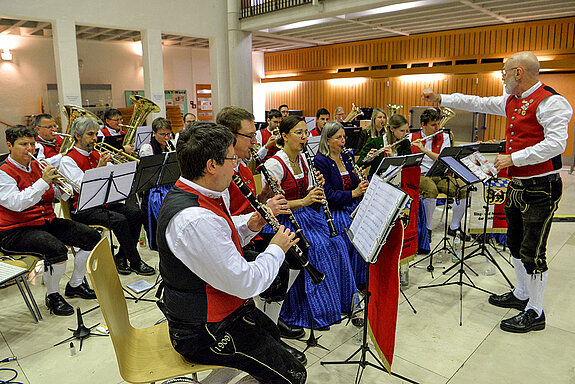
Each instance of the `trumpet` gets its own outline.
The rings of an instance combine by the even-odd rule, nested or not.
[[[94,144],[94,149],[102,155],[107,153],[111,154],[111,162],[114,164],[120,164],[129,162],[134,161],[139,162],[139,159],[134,156],[128,154],[114,147],[107,143],[103,142],[98,142]]]
[[[53,179],[52,183],[58,188],[59,188],[61,192],[69,197],[73,196],[75,192],[79,194],[80,192],[80,187],[70,179],[63,175],[56,169],[55,175],[58,176]],[[45,161],[41,161],[32,154],[34,153],[29,152],[30,157],[34,160],[37,161],[41,169],[43,170],[49,165]]]

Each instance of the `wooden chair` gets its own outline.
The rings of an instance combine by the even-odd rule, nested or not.
[[[7,255],[0,253],[0,262],[5,264],[23,268],[22,273],[9,279],[2,281],[0,285],[2,287],[6,287],[16,283],[24,301],[36,323],[43,319],[37,304],[27,282],[28,275],[33,271],[40,258],[32,255],[19,254]]]
[[[194,380],[197,372],[214,369],[219,367],[194,364],[186,360],[173,349],[169,335],[167,322],[141,329],[132,328],[129,318],[128,310],[107,238],[103,238],[93,250],[89,256],[87,270],[98,299],[104,318],[108,327],[114,348],[120,373],[124,380],[130,383],[149,383],[189,374],[193,374]]]

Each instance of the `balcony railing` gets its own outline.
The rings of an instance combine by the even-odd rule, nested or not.
[[[290,8],[306,4],[311,4],[314,0],[241,0],[241,18],[245,18],[253,16],[261,15],[280,10]]]

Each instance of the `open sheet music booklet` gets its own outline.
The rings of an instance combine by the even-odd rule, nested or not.
[[[380,250],[397,219],[404,207],[409,197],[407,193],[396,187],[390,184],[378,175],[374,175],[364,196],[358,208],[352,223],[348,231],[351,240],[360,255],[369,263],[376,263]]]

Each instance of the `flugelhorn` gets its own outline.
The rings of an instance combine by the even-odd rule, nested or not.
[[[62,111],[66,116],[68,121],[67,122],[66,130],[62,135],[67,135],[64,139],[60,148],[60,153],[65,154],[73,148],[74,144],[74,139],[71,135],[71,128],[73,123],[77,118],[82,117],[86,117],[91,119],[97,122],[100,127],[104,125],[100,118],[91,112],[83,108],[76,106],[70,105],[66,105],[62,107]]]
[[[349,122],[357,118],[358,116],[363,115],[363,113],[361,109],[353,104],[352,102],[352,108],[349,113],[345,118],[343,121],[344,122]]]
[[[388,108],[390,113],[389,116],[390,117],[397,113],[397,111],[403,108],[403,105],[396,104],[392,103],[390,103],[386,105]]]
[[[143,124],[150,113],[157,113],[161,111],[160,107],[152,101],[142,96],[136,95],[131,95],[130,99],[134,104],[134,108],[132,116],[122,144],[124,146],[129,145],[133,145],[135,141],[137,128]]]
[[[80,187],[70,179],[65,176],[56,169],[55,174],[57,177],[53,179],[52,183],[58,188],[59,188],[61,192],[69,197],[73,196],[75,192],[80,194]],[[37,161],[41,169],[44,170],[48,165],[47,163],[35,157],[30,151],[29,154],[33,160]]]
[[[139,162],[139,159],[120,150],[107,143],[103,142],[98,142],[94,144],[94,149],[101,154],[110,153],[111,157],[110,161],[114,164],[120,164],[129,162],[134,161]]]

